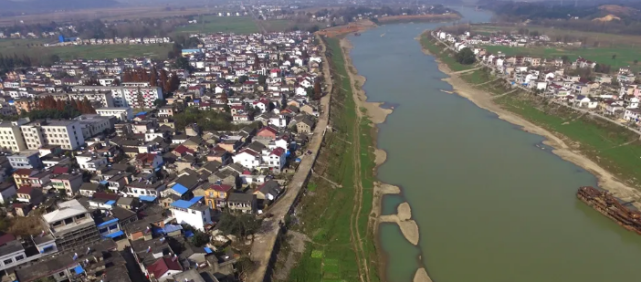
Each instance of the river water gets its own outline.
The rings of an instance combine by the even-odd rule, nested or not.
[[[450,85],[440,80],[446,76],[439,71],[433,58],[422,53],[416,37],[425,29],[433,29],[443,24],[399,24],[384,26],[365,32],[359,37],[350,37],[353,47],[350,55],[358,72],[368,78],[364,86],[370,101],[384,102],[395,107],[394,113],[379,127],[378,146],[388,152],[388,161],[379,168],[378,175],[382,181],[401,186],[403,195],[385,197],[383,205],[384,213],[392,213],[401,201],[410,202],[413,216],[420,228],[420,246],[414,247],[405,240],[395,224],[383,224],[380,231],[382,246],[388,256],[387,275],[390,282],[410,281],[421,262],[433,280],[439,282],[564,282],[641,281],[641,237],[625,230],[575,199],[575,192],[580,185],[596,185],[595,177],[581,168],[537,147],[543,141],[542,137],[521,131],[518,127],[497,118],[495,114],[479,108],[466,99],[439,90],[452,90]],[[489,14],[468,9],[458,9],[465,16],[464,21],[488,21]]]

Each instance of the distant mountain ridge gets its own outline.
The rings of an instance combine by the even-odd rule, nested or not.
[[[122,3],[112,0],[23,0],[19,1],[9,0],[0,0],[0,13],[11,12],[39,12],[61,10],[71,10],[86,9],[105,8],[114,7],[123,5]]]

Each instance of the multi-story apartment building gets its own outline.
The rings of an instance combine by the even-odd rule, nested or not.
[[[163,93],[161,87],[154,87],[143,83],[137,86],[78,86],[72,87],[72,91],[76,93],[103,93],[110,92],[113,99],[113,104],[105,107],[121,107],[144,108],[150,108],[154,106],[154,102],[158,99],[163,99]]]
[[[26,146],[20,128],[20,126],[29,122],[29,119],[21,119],[17,121],[8,121],[0,122],[0,146],[1,148],[15,152],[26,150]]]
[[[42,217],[49,228],[51,233],[56,240],[56,244],[60,250],[74,248],[98,241],[100,240],[100,235],[90,212],[81,204],[76,200],[69,201],[56,204],[58,208],[52,212],[43,215]]]
[[[13,169],[20,169],[24,168],[29,169],[40,169],[44,166],[40,158],[39,151],[33,150],[25,150],[13,155],[6,157]]]
[[[54,188],[60,190],[64,190],[66,194],[70,197],[74,196],[78,191],[83,182],[82,173],[72,174],[64,173],[66,174],[61,174],[57,175],[51,179],[51,183]]]
[[[86,97],[92,104],[99,105],[102,107],[113,107],[113,98],[111,92],[105,92],[103,93],[72,93],[68,94],[68,99],[73,99],[83,101]]]
[[[83,137],[88,138],[99,134],[103,132],[108,129],[113,129],[113,123],[109,117],[106,117],[95,114],[85,114],[76,118],[80,123]]]
[[[115,117],[120,121],[129,121],[133,119],[133,110],[129,107],[111,107],[107,108],[102,108],[96,109],[96,113],[99,115],[109,117]]]
[[[61,148],[67,150],[75,150],[84,144],[84,137],[82,133],[82,127],[79,121],[75,120],[48,120],[46,121],[35,121],[21,126],[21,128],[27,149],[36,150],[47,145],[60,145]]]

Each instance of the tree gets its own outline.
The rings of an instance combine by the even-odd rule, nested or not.
[[[197,247],[202,247],[206,245],[206,244],[210,242],[210,238],[208,234],[200,231],[200,230],[195,229],[191,231],[195,234],[189,239],[192,244]]]
[[[60,61],[60,57],[56,54],[52,54],[54,55],[51,55],[49,59],[50,59],[51,63],[55,63]]]
[[[154,66],[151,71],[150,77],[149,80],[150,86],[156,87],[157,85],[158,87],[158,74],[156,69],[155,66]]]
[[[313,95],[314,100],[318,100],[320,99],[322,95],[322,91],[321,84],[319,79],[316,79],[314,85],[313,91],[314,97]]]
[[[635,65],[637,65],[639,61],[640,60],[636,59],[633,61]]]
[[[476,60],[474,53],[470,48],[466,47],[459,51],[455,56],[456,61],[460,63],[461,64],[468,65],[473,64]]]
[[[166,104],[166,100],[162,99],[156,99],[153,104],[154,104],[155,107],[161,107],[165,105]]]
[[[161,69],[160,72],[159,82],[160,82],[162,89],[163,87],[163,92],[167,93],[170,92],[169,88],[170,90],[169,78],[167,72],[165,69]]]
[[[613,59],[611,60],[615,60],[617,56],[616,54],[613,54],[611,58]]]
[[[258,219],[254,216],[250,214],[238,214],[240,215],[233,214],[227,211],[222,214],[220,219],[217,225],[218,229],[222,231],[225,235],[230,234],[238,237],[243,238],[249,235],[252,235],[260,229],[263,220]]]
[[[169,88],[170,92],[176,91],[179,88],[180,84],[180,80],[175,72],[172,72],[172,74],[170,80],[170,86]]]
[[[187,58],[180,56],[178,57],[177,57],[174,63],[174,66],[177,68],[188,70],[192,67],[189,65],[189,61]]]
[[[267,77],[264,75],[259,75],[258,79],[258,83],[262,85],[266,84]]]

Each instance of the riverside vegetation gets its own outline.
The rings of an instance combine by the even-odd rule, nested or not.
[[[326,38],[326,54],[332,73],[333,85],[330,118],[332,131],[328,130],[314,169],[315,174],[312,178],[296,212],[300,224],[294,225],[293,229],[306,235],[310,240],[301,254],[297,255],[298,265],[291,270],[288,281],[308,281],[313,282],[352,281],[373,282],[380,281],[378,258],[370,213],[372,209],[374,177],[373,125],[366,116],[357,113],[366,109],[358,109],[355,102],[348,67],[338,38]]]
[[[637,187],[641,187],[641,172],[638,168],[641,154],[641,142],[638,135],[626,128],[603,121],[577,111],[550,102],[550,100],[521,90],[513,90],[505,80],[494,78],[488,69],[481,69],[459,76],[469,84],[494,95],[494,102],[502,108],[514,113],[547,130],[563,140],[571,149],[580,153],[628,184]],[[421,45],[452,70],[469,69],[471,65],[461,65],[456,62],[450,52],[446,51],[438,43],[431,39],[428,31],[420,36]]]

